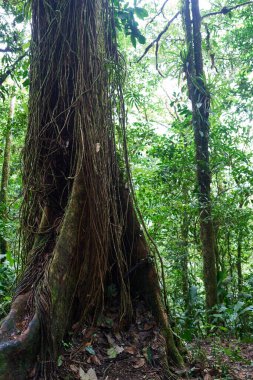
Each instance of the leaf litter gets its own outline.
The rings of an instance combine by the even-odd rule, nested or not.
[[[167,380],[161,365],[161,359],[165,354],[165,342],[151,313],[147,311],[143,302],[139,301],[135,308],[136,312],[135,322],[123,330],[119,328],[117,308],[112,306],[103,313],[96,327],[81,326],[77,323],[73,327],[73,335],[71,343],[65,351],[61,353],[61,364],[57,369],[56,378],[64,380],[76,379],[83,380]],[[185,369],[179,370],[175,368],[174,372],[178,379],[198,380],[253,380],[253,344],[240,344],[236,341],[226,341],[215,343],[209,340],[201,340],[187,345],[188,355],[188,362]]]
[[[152,315],[147,309],[141,300],[135,306],[135,321],[126,328],[120,328],[118,318],[118,306],[112,306],[104,312],[100,318],[96,327],[82,326],[76,322],[72,329],[73,330],[72,339],[70,344],[61,355],[62,365],[57,368],[56,378],[63,379],[98,380],[139,380],[143,379],[148,380],[161,380],[165,378],[161,367],[161,352],[165,353],[165,343],[158,327],[156,324]]]

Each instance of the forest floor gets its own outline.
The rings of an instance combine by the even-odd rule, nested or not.
[[[253,344],[242,343],[234,339],[226,340],[228,339],[221,339],[217,336],[206,340],[199,340],[189,345],[188,349],[189,355],[189,362],[193,364],[188,368],[188,379],[193,379],[197,377],[198,379],[211,380],[221,379],[228,380],[253,380]]]
[[[100,319],[97,328],[89,328],[84,326],[81,333],[75,333],[76,329],[80,331],[80,326],[77,324],[73,326],[73,335],[70,343],[64,343],[65,350],[59,357],[56,378],[64,380],[78,379],[83,380],[162,380],[169,379],[165,375],[161,364],[165,355],[165,342],[151,314],[145,308],[143,303],[139,303],[136,309],[136,323],[131,325],[128,329],[122,332],[117,330],[117,322],[118,308],[112,307]],[[253,380],[253,344],[240,344],[236,340],[224,341],[216,337],[212,339],[195,341],[187,346],[188,354],[188,363],[184,370],[172,369],[177,379],[200,380],[216,380],[220,379],[229,380]]]

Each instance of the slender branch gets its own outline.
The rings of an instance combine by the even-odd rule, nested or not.
[[[27,52],[26,52],[19,57],[17,59],[11,66],[10,68],[6,70],[7,71],[3,73],[0,77],[0,87],[8,77],[12,74],[15,69],[17,65],[27,54]]]
[[[159,68],[158,57],[159,47],[159,43],[157,40],[156,45],[155,53],[156,63],[156,69],[161,77],[165,78],[165,77],[161,72]]]
[[[1,53],[8,52],[12,52],[12,49],[8,47],[7,47],[3,49],[1,48],[0,47],[0,51]]]
[[[167,31],[169,27],[173,22],[180,14],[181,12],[179,11],[169,20],[165,27],[159,34],[156,39],[153,40],[147,47],[142,55],[137,61],[137,63],[141,61],[142,59],[155,44],[158,45],[161,38]]]
[[[19,47],[12,47],[8,46],[5,48],[0,48],[0,52],[2,53],[11,52],[18,52],[19,50],[19,53],[22,49]]]
[[[225,15],[226,14],[234,10],[243,6],[249,5],[253,5],[253,1],[247,1],[245,2],[232,7],[223,7],[220,11],[212,12],[209,13],[202,16],[202,20],[203,19],[207,17],[216,15],[221,14]]]
[[[165,1],[160,9],[156,15],[147,23],[146,27],[151,23],[161,14],[163,14],[164,9],[166,5],[169,0],[165,0]]]

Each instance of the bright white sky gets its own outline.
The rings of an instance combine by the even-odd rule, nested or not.
[[[137,4],[141,4],[140,5],[145,3],[156,4],[158,8],[162,6],[165,0],[141,0],[137,1]],[[178,0],[169,0],[166,6],[167,9],[179,9],[180,6],[179,5],[180,1]],[[210,9],[210,1],[208,0],[199,0],[200,8],[202,10],[206,10]],[[134,1],[135,0],[128,1],[133,5]]]
[[[206,10],[210,9],[210,4],[209,0],[199,0],[200,9],[202,10]],[[168,4],[168,8],[170,6],[169,4],[173,5],[174,6],[178,4],[180,2],[177,0],[169,0]],[[164,2],[164,0],[157,0],[163,4]]]

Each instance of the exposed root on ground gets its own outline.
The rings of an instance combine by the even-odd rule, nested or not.
[[[38,352],[40,343],[40,337],[39,333],[40,327],[39,319],[36,315],[31,318],[27,309],[28,302],[30,295],[29,293],[18,296],[13,303],[10,313],[4,320],[0,329],[0,380],[14,380],[25,379],[31,367],[31,362],[36,359],[36,353]]]

